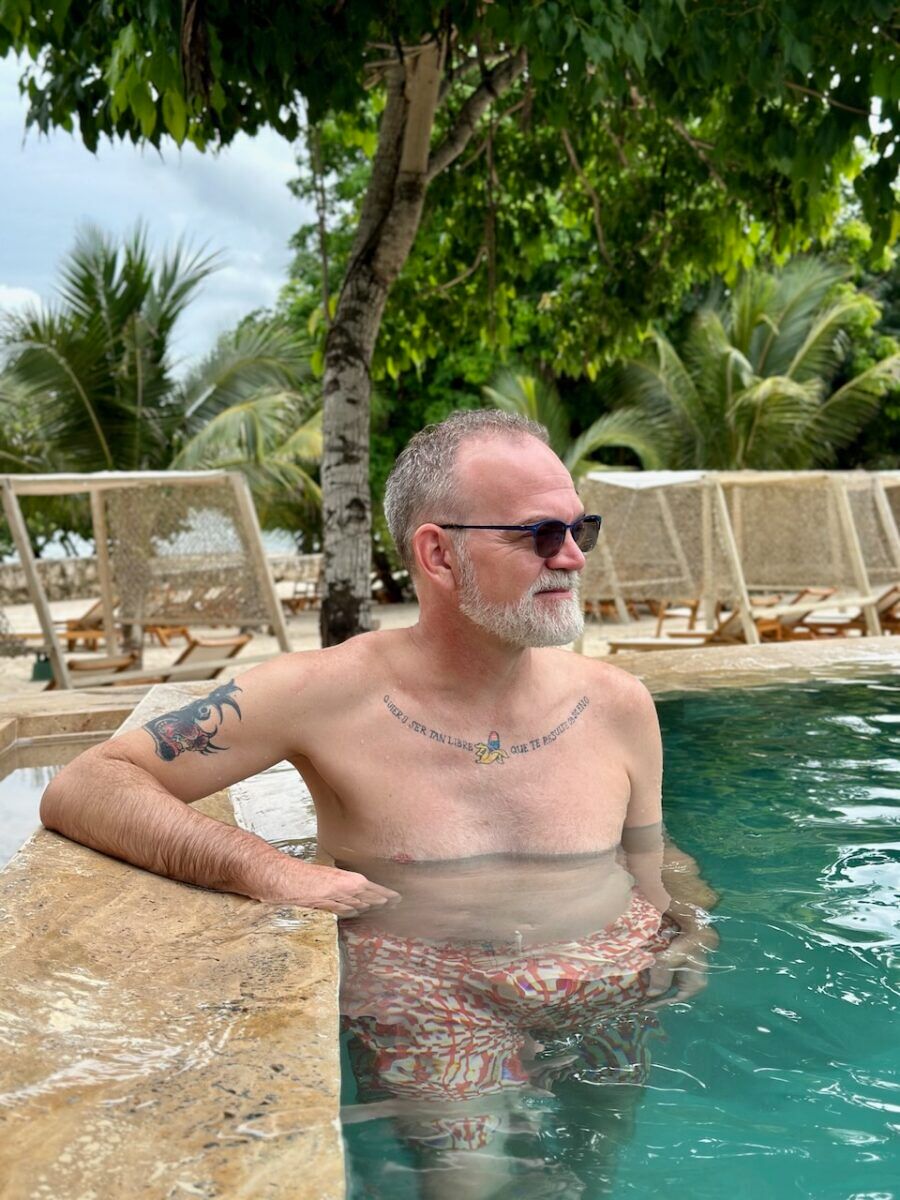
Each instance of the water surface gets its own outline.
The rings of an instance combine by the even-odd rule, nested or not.
[[[652,1041],[652,1068],[636,1105],[585,1070],[551,1083],[509,1145],[519,1196],[557,1194],[540,1189],[565,1176],[578,1181],[560,1194],[649,1200],[673,1192],[700,1200],[808,1197],[812,1200],[893,1200],[900,1195],[900,905],[900,677],[674,695],[658,702],[666,753],[665,795],[668,831],[676,843],[698,859],[704,877],[721,896],[713,914],[722,942],[713,959],[708,988],[690,1003],[661,1009]],[[410,1198],[424,1194],[415,1158],[386,1118],[347,1124],[346,1139],[353,1197]],[[346,1062],[344,1102],[352,1106],[357,1094]]]

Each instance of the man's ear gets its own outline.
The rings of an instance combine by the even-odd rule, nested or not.
[[[455,568],[450,541],[445,531],[435,524],[424,524],[417,528],[412,539],[412,550],[418,573],[440,588],[455,586]]]

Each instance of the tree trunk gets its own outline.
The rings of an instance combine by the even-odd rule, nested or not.
[[[325,591],[321,614],[321,645],[332,646],[371,628],[371,505],[369,481],[369,430],[370,366],[388,292],[407,259],[419,227],[428,183],[462,153],[485,110],[520,77],[527,64],[523,48],[513,52],[483,79],[476,91],[466,100],[440,146],[430,156],[430,143],[443,67],[444,45],[432,40],[405,52],[387,72],[387,97],[372,174],[346,274],[326,342],[324,381],[322,491]]]
[[[373,169],[349,263],[326,344],[324,377],[323,454],[321,471],[324,539],[325,593],[321,613],[322,646],[335,645],[371,627],[371,507],[369,477],[369,430],[370,366],[388,292],[406,261],[418,229],[425,196],[430,143],[442,69],[443,47],[434,41],[417,48],[388,70],[386,102]]]

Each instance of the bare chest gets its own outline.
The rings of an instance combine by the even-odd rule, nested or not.
[[[604,851],[618,843],[629,797],[629,777],[621,750],[586,696],[574,697],[530,720],[504,721],[501,713],[470,719],[464,714],[449,718],[418,712],[387,692],[374,710],[344,730],[340,746],[323,747],[310,772],[301,766],[317,804],[321,845],[344,854],[349,851],[402,861],[422,861],[485,854],[575,854]]]

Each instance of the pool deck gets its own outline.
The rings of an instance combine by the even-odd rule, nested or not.
[[[154,1196],[265,1200],[339,1200],[345,1187],[339,1123],[338,968],[335,919],[327,914],[274,906],[178,884],[122,864],[42,829],[0,874],[0,910],[5,921],[0,988],[0,1038],[3,1042],[0,1161],[3,1200],[78,1200]],[[622,654],[609,660],[642,678],[654,693],[722,687],[763,686],[900,671],[900,638],[852,639]],[[0,696],[0,748],[139,724],[209,686],[158,686],[148,693],[120,690]],[[197,806],[219,820],[234,822],[231,798],[220,792]]]

